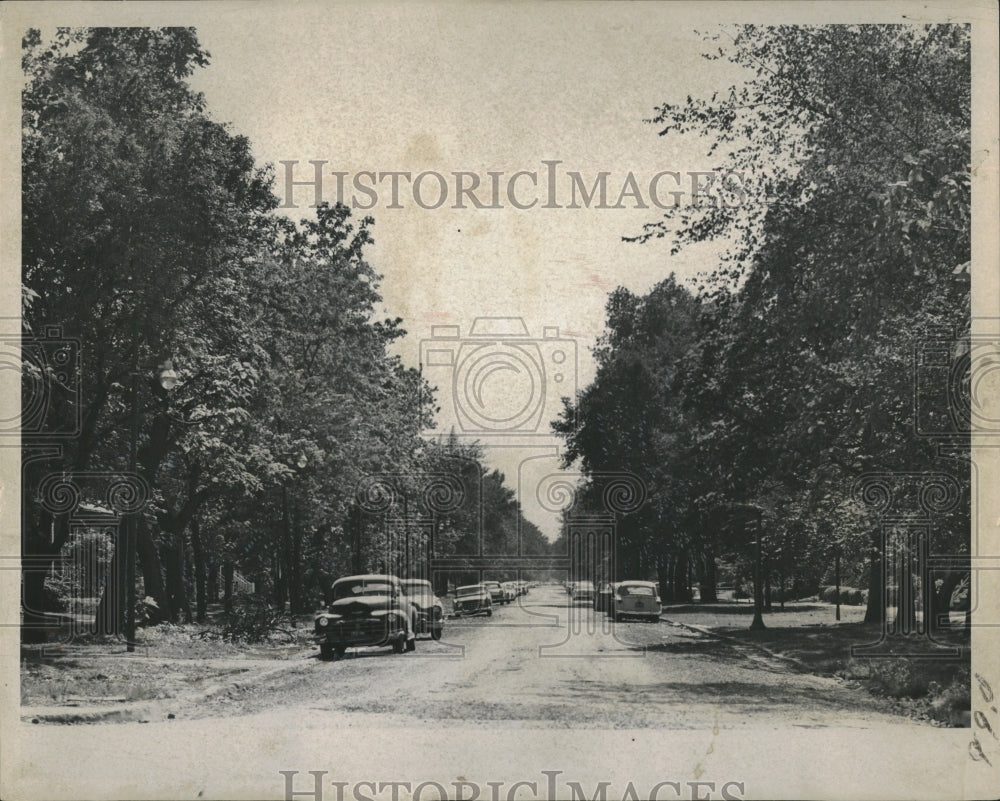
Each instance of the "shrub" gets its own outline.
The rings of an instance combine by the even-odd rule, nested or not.
[[[840,603],[846,605],[864,605],[867,601],[867,591],[852,587],[840,586]],[[836,586],[825,586],[820,589],[819,596],[820,599],[829,603],[837,603],[837,590]]]
[[[239,594],[234,597],[231,611],[227,613],[221,626],[214,630],[214,634],[229,642],[260,643],[268,640],[275,634],[280,633],[293,640],[294,636],[285,626],[288,617],[264,598],[255,595]]]

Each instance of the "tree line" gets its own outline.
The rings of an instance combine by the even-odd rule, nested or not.
[[[210,61],[193,28],[63,29],[48,42],[34,29],[24,37],[22,125],[23,510],[24,600],[26,616],[57,608],[49,571],[64,547],[94,533],[80,519],[109,513],[118,529],[134,507],[140,582],[148,621],[201,619],[220,589],[232,600],[234,575],[253,580],[258,594],[293,613],[308,611],[340,573],[392,568],[426,572],[429,539],[439,555],[476,551],[481,538],[502,551],[521,536],[537,552],[547,547],[539,531],[524,520],[502,475],[484,467],[481,449],[448,436],[430,440],[419,434],[433,425],[434,394],[419,372],[392,354],[392,345],[406,334],[400,318],[378,319],[380,276],[366,258],[375,221],[353,217],[344,205],[322,205],[311,218],[296,223],[278,213],[271,166],[256,165],[249,140],[211,118],[205,99],[187,80]],[[97,621],[107,630],[120,631],[127,571],[116,528]],[[391,477],[390,507],[368,514],[365,488],[373,475]],[[436,511],[427,506],[450,488],[459,500]],[[451,476],[451,484],[428,491],[426,476]]]
[[[882,587],[883,558],[917,559],[917,547],[879,517],[907,508],[930,520],[930,551],[956,556],[948,569],[912,573],[911,581],[927,590],[925,613],[946,608],[954,590],[967,577],[970,534],[969,391],[970,335],[970,47],[968,26],[735,26],[705,36],[708,60],[727,59],[745,70],[746,80],[723,91],[660,106],[651,121],[667,141],[696,137],[721,169],[744,175],[744,202],[718,197],[655,220],[627,238],[638,243],[669,242],[672,254],[692,243],[715,240],[722,251],[717,268],[687,283],[671,275],[643,294],[619,288],[607,298],[605,331],[595,349],[597,376],[553,426],[566,443],[565,460],[589,474],[626,470],[646,482],[649,501],[619,521],[619,577],[657,577],[666,598],[688,600],[697,581],[703,599],[714,599],[719,568],[732,580],[750,576],[758,536],[769,594],[802,598],[834,580],[834,563],[841,558],[844,582],[869,589],[867,620],[880,621],[904,578]],[[917,592],[901,605],[899,614],[913,616]]]

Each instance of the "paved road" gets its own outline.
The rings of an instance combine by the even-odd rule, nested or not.
[[[185,718],[262,712],[276,708],[377,715],[412,725],[472,724],[494,727],[541,723],[557,727],[677,729],[758,725],[764,722],[800,726],[868,727],[900,719],[878,708],[872,696],[829,679],[805,674],[748,646],[736,646],[664,621],[614,623],[586,606],[570,606],[561,587],[539,587],[513,604],[497,608],[493,616],[448,621],[442,642],[419,638],[416,652],[396,655],[389,649],[357,649],[335,663],[309,658],[259,686],[250,685],[182,711]]]

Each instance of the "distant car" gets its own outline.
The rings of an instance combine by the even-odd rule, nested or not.
[[[589,603],[593,601],[595,592],[593,583],[589,581],[580,581],[575,583],[571,593],[571,602],[576,603],[581,601]]]
[[[504,604],[508,603],[507,597],[503,587],[499,581],[488,581],[483,583],[484,585],[490,593],[492,602],[495,604]]]
[[[655,621],[659,619],[661,612],[661,605],[657,586],[654,582],[644,581],[625,581],[618,584],[611,598],[611,606],[609,613],[616,621],[620,621],[627,617],[637,617],[649,619]]]
[[[326,610],[318,612],[314,619],[314,637],[320,646],[321,656],[324,660],[343,655],[348,647],[391,645],[396,654],[415,650],[415,613],[398,578],[390,575],[371,574],[345,577],[334,582],[331,592],[331,602]]]
[[[512,603],[520,594],[519,589],[516,582],[509,581],[501,583],[505,594],[505,603]]]
[[[443,633],[444,610],[441,600],[435,595],[430,581],[415,579],[403,579],[401,583],[407,596],[414,608],[416,613],[415,634],[430,634],[433,640],[440,640]]]
[[[515,583],[517,584],[520,595],[527,595],[529,591],[530,587],[529,583],[526,581],[519,581]]]
[[[490,593],[483,583],[457,587],[454,604],[454,613],[457,618],[465,615],[484,614],[492,617],[492,598]]]
[[[611,604],[611,598],[615,590],[616,584],[608,582],[602,582],[598,588],[594,595],[594,609],[597,611],[609,611]]]

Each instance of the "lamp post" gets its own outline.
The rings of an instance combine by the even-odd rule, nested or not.
[[[129,514],[126,527],[125,556],[125,626],[126,650],[130,653],[135,652],[136,616],[135,579],[136,575],[137,540],[137,527],[139,511]],[[138,362],[138,334],[134,331],[133,344],[130,396],[130,427],[128,469],[133,476],[137,471],[138,429],[139,423],[138,380],[139,375]],[[167,359],[156,368],[155,376],[163,392],[169,392],[181,382],[173,366],[172,360]]]

